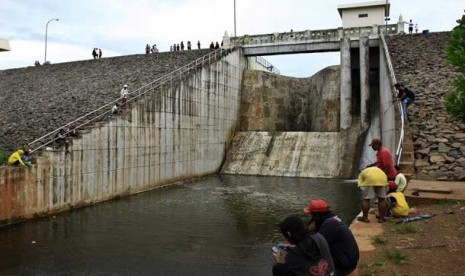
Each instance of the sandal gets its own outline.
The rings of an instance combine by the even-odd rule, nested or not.
[[[369,222],[368,218],[361,217],[357,217],[357,221],[364,222],[365,223],[369,223]]]

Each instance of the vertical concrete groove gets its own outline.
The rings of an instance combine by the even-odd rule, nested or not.
[[[345,130],[351,127],[352,120],[351,112],[352,104],[352,92],[351,69],[351,65],[350,42],[350,38],[344,37],[346,38],[341,39],[341,78],[340,101],[340,126],[341,130]]]

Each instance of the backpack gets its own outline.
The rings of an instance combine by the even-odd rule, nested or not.
[[[293,258],[299,258],[293,264],[289,266],[289,270],[296,275],[301,276],[335,276],[335,269],[334,264],[330,250],[326,240],[319,232],[314,234],[310,235],[306,239],[312,239],[318,247],[320,255],[313,254],[316,252],[310,252],[304,248],[306,242],[312,242],[310,241],[300,243],[294,248],[287,249],[297,256]]]

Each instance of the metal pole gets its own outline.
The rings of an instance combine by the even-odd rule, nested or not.
[[[47,40],[48,28],[48,24],[52,21],[59,21],[59,19],[51,19],[47,22],[46,26],[45,39],[45,49],[44,64],[46,64],[47,58]]]
[[[236,37],[236,0],[234,0],[234,37]]]

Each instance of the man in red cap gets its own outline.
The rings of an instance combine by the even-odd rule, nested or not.
[[[387,176],[389,181],[394,181],[395,177],[396,177],[397,173],[395,169],[392,156],[388,149],[386,147],[382,146],[382,143],[380,139],[373,139],[369,145],[370,146],[371,146],[374,151],[377,151],[377,159],[376,163],[374,163],[368,166],[368,167],[372,166],[376,166],[379,168],[384,171]]]
[[[323,200],[319,199],[315,199],[310,201],[303,211],[305,215],[311,215],[312,217],[308,227],[308,231],[313,232],[317,232],[324,236],[329,246],[336,270],[336,275],[348,275],[356,269],[359,257],[359,250],[355,239],[352,233],[344,222],[336,215],[330,211],[330,206]]]

